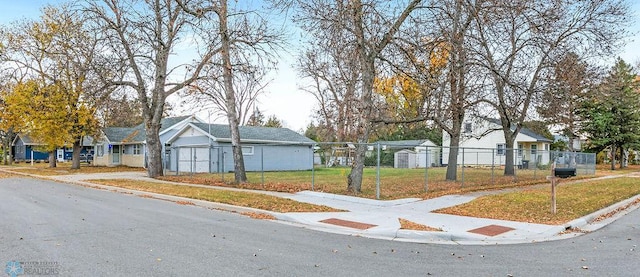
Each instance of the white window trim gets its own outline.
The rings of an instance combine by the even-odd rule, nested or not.
[[[242,146],[242,151],[243,155],[254,155],[254,146]],[[249,151],[245,151],[248,149],[250,149]]]
[[[142,146],[139,144],[136,144],[132,145],[132,154],[135,155],[141,155],[142,151]]]
[[[523,146],[522,144],[518,144],[518,146],[517,153],[518,157],[522,157],[523,155]]]
[[[97,153],[95,154],[99,157],[105,156],[104,155],[104,144],[98,144],[96,148],[97,148],[96,151]]]
[[[501,156],[505,156],[506,154],[506,144],[504,143],[500,143],[496,144],[496,155]]]

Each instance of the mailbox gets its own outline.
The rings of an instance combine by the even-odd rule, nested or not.
[[[554,172],[555,177],[562,178],[567,178],[571,177],[576,176],[576,168],[556,168],[555,167]]]

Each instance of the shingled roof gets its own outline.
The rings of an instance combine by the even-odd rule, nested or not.
[[[520,131],[520,133],[521,133],[542,142],[553,142],[553,141],[539,134],[528,128],[524,127],[522,127]],[[501,123],[500,119],[492,118],[486,118],[488,121],[498,125],[501,126],[502,123]],[[512,123],[511,130],[515,130],[515,125],[514,126]]]
[[[298,133],[287,128],[260,127],[256,126],[240,126],[239,128],[240,136],[242,141],[266,142],[281,143],[291,143],[314,144],[314,141]],[[205,133],[209,132],[209,134],[219,140],[231,140],[231,135],[229,125],[200,123],[191,123],[191,124]]]
[[[142,142],[146,140],[146,132],[145,127],[143,123],[133,127],[106,127],[103,131],[105,135],[110,142]],[[178,117],[173,117],[163,118],[161,121],[161,125],[160,132],[161,132],[172,126],[181,122],[189,118],[191,116],[180,116]]]

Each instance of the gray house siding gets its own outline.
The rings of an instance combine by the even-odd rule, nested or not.
[[[172,143],[168,156],[168,168],[170,171],[191,172],[228,172],[234,170],[234,161],[230,143],[223,143],[211,142],[210,147],[206,137],[189,137],[187,138],[179,138]],[[313,167],[313,150],[311,146],[307,145],[279,145],[257,144],[242,144],[243,150],[250,150],[244,152],[245,171],[263,171],[309,170]]]
[[[263,170],[268,171],[299,170],[310,170],[313,165],[313,151],[309,145],[271,145],[249,144],[243,144],[243,148],[252,148],[252,153],[244,153],[245,168],[249,171],[259,171]],[[233,169],[233,160],[230,154],[230,165]]]

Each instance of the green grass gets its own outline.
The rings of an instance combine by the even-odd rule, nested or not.
[[[394,199],[410,197],[431,198],[447,194],[468,192],[480,190],[504,188],[544,183],[549,171],[517,170],[517,176],[503,176],[502,169],[497,168],[493,171],[488,168],[464,168],[464,184],[462,180],[462,169],[458,170],[458,182],[445,181],[446,168],[410,169],[380,168],[380,199]],[[164,180],[208,185],[227,186],[251,189],[292,192],[307,190],[321,191],[338,194],[350,194],[347,190],[347,177],[351,168],[319,168],[313,171],[313,188],[312,184],[312,171],[264,172],[266,173],[248,172],[247,176],[249,180],[249,184],[232,185],[233,173],[219,174],[200,174],[160,177]],[[357,196],[369,198],[376,198],[376,168],[365,168],[362,188],[362,192]]]
[[[551,196],[550,187],[494,195],[481,197],[471,202],[437,211],[443,213],[475,217],[479,217],[546,224],[561,224],[586,215],[613,204],[640,194],[640,178],[618,178],[561,185],[557,186],[557,214],[552,214],[551,209]]]
[[[277,212],[337,212],[342,211],[325,206],[316,205],[294,201],[294,200],[256,193],[231,191],[190,186],[183,185],[163,184],[164,183],[122,179],[111,179],[107,180],[101,179],[96,180],[89,180],[89,182],[129,189],[162,194],[189,198],[252,208]]]

